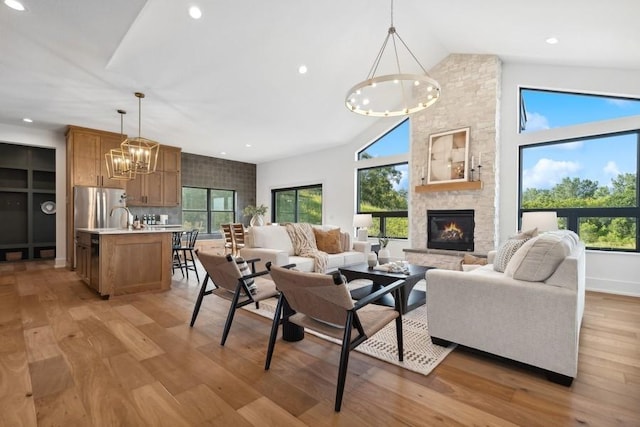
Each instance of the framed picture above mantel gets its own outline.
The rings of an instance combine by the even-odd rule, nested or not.
[[[429,142],[427,184],[436,184],[469,181],[469,167],[468,163],[469,153],[469,127],[438,133],[430,135]]]

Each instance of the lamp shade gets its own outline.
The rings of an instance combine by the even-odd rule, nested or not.
[[[523,212],[522,219],[521,230],[530,230],[537,227],[538,232],[554,231],[558,229],[557,213],[548,211],[538,211],[534,212]]]
[[[366,228],[372,226],[373,222],[372,215],[370,214],[355,214],[354,217],[354,221],[353,223],[354,227],[361,228]]]

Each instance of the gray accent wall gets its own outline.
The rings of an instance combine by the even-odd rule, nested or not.
[[[186,153],[182,153],[182,186],[190,186],[223,189],[236,191],[236,222],[244,222],[247,226],[250,218],[244,218],[242,212],[246,205],[256,205],[256,165],[252,163],[247,163]]]

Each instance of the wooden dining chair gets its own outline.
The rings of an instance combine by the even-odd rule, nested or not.
[[[245,248],[245,229],[243,223],[231,223],[232,230],[234,250],[234,255],[238,255],[240,249]]]
[[[224,246],[224,253],[226,254],[228,253],[233,254],[235,253],[233,235],[232,224],[229,223],[225,224],[220,224],[222,229],[225,241]]]

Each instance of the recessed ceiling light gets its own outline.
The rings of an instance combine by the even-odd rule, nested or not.
[[[226,152],[223,151],[219,153],[222,155],[226,155]]]
[[[24,5],[20,2],[16,0],[4,0],[4,4],[9,7],[15,10],[20,11],[25,11],[25,9]]]
[[[194,19],[200,19],[202,15],[202,13],[201,9],[197,6],[191,6],[189,9],[189,15]]]
[[[253,145],[249,144],[244,145],[247,147],[251,147]]]
[[[22,120],[27,123],[31,123],[34,121],[31,119],[26,117],[22,119]]]
[[[300,65],[298,69],[298,72],[301,74],[306,74],[308,70],[306,65]]]
[[[553,44],[557,44],[559,42],[558,38],[554,37],[550,37],[545,40],[546,42],[547,43],[553,45]]]

